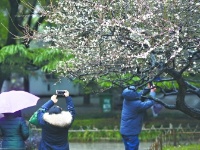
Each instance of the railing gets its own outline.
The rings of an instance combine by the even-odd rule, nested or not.
[[[151,139],[152,144],[149,148],[149,150],[162,150],[164,146],[169,145],[174,145],[172,146],[181,145],[192,144],[197,142],[199,140],[200,136],[200,128],[198,125],[195,127],[190,127],[190,124],[185,125],[187,126],[182,127],[181,123],[178,127],[175,127],[171,124],[170,123],[168,127],[163,127],[162,125],[159,127],[155,127],[153,124],[150,128],[145,128],[143,125],[142,132],[140,135],[140,138],[143,139],[142,135],[143,136],[148,136],[152,137],[152,141]],[[69,133],[77,135],[74,137],[80,136],[82,132],[87,139],[85,140],[91,141],[92,138],[95,137],[97,142],[102,140],[113,141],[111,140],[119,141],[121,142],[120,135],[118,136],[118,140],[117,140],[113,137],[97,137],[96,135],[92,136],[96,132],[104,132],[108,133],[109,132],[114,131],[119,133],[119,129],[115,128],[115,129],[106,130],[106,129],[101,130],[96,128],[91,128],[87,127],[86,129],[81,128],[78,130],[70,130]],[[27,140],[27,145],[34,147],[37,147],[38,143],[40,139],[41,130],[36,128],[32,128],[31,131],[31,137],[30,135],[28,142]],[[158,133],[158,130],[161,134],[157,137],[158,134],[155,137],[155,131]],[[147,134],[143,132],[148,132],[148,134]],[[88,134],[85,133],[87,132]],[[148,139],[150,138],[145,138]],[[145,141],[148,142],[150,141]]]
[[[183,128],[181,124],[177,127],[175,127],[171,124],[170,123],[168,127],[163,127],[162,125],[159,127],[155,127],[154,125],[149,128],[145,128],[145,127],[142,128],[143,132],[141,134],[144,132],[148,132],[149,133],[151,137],[153,137],[152,133],[156,133],[153,131],[160,131],[161,133],[160,135],[155,138],[155,142],[154,140],[148,150],[162,150],[164,146],[169,145],[177,146],[178,145],[194,144],[200,141],[200,128],[198,125],[195,127],[190,127],[189,123],[188,125],[184,127]],[[31,131],[30,136],[28,140],[26,142],[27,147],[30,147],[30,149],[37,147],[41,137],[41,129],[33,128],[31,128],[30,133]],[[106,130],[101,130],[96,128],[92,128],[82,129],[82,128],[79,130],[70,130],[71,133],[77,132],[81,133],[82,132],[98,132],[103,131],[107,132],[114,131],[119,132],[119,129],[115,128],[116,129]],[[108,137],[101,137],[100,139],[108,140],[112,140]],[[1,140],[0,142],[0,148],[1,146]]]
[[[166,146],[173,146],[184,145],[195,144],[199,144],[200,138],[200,129],[198,125],[194,128],[190,128],[189,123],[186,128],[182,128],[182,127],[180,124],[179,127],[175,128],[172,126],[167,130],[163,130],[162,134],[158,136],[150,147],[149,150],[163,150],[163,147]]]

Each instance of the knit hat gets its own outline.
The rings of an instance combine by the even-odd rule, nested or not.
[[[56,105],[55,105],[51,107],[48,112],[50,113],[48,114],[57,114],[61,113],[62,109],[62,108]]]

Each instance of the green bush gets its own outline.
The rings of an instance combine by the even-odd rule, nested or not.
[[[119,131],[120,130],[92,130],[76,131],[70,130],[69,133],[69,137],[68,137],[70,141],[83,142],[93,142],[102,141],[117,142],[121,142],[122,140],[121,135]],[[140,135],[139,136],[141,142],[143,142],[154,141],[156,137],[160,134],[160,131],[142,131]]]
[[[113,130],[106,130],[92,131],[86,130],[84,131],[77,131],[75,132],[69,131],[69,135],[68,137],[70,141],[83,142],[92,142],[103,141],[118,142],[122,140],[121,137],[121,136],[118,130],[117,131]]]
[[[139,136],[140,140],[140,141],[145,142],[155,141],[156,137],[161,134],[161,131],[157,130],[150,130],[152,131],[148,130],[149,131],[146,130],[145,132],[145,130],[141,132]]]
[[[75,120],[73,124],[71,129],[76,129],[74,130],[82,129],[86,130],[87,129],[95,129],[93,128],[102,129],[114,129],[119,128],[120,122],[120,120],[115,118],[100,118],[96,119],[79,119]]]

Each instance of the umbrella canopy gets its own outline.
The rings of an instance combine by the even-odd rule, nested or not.
[[[0,113],[12,113],[22,109],[36,105],[38,100],[40,98],[30,93],[23,91],[13,91],[15,90],[7,92],[2,92],[0,95]]]

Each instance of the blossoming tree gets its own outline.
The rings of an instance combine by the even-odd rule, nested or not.
[[[196,81],[192,82],[188,80],[189,75],[199,76],[200,70],[200,4],[198,0],[130,0],[84,0],[80,1],[72,0],[62,0],[55,6],[50,6],[40,10],[40,15],[45,15],[49,24],[42,32],[35,32],[34,36],[25,35],[26,38],[33,38],[38,40],[42,40],[47,43],[54,49],[61,49],[64,55],[69,55],[69,60],[60,60],[56,67],[56,71],[64,76],[70,76],[74,78],[78,78],[87,82],[92,80],[101,84],[102,81],[109,82],[110,87],[118,85],[124,87],[133,84],[138,88],[145,86],[148,83],[158,79],[163,81],[172,80],[178,85],[177,97],[175,105],[169,105],[158,99],[154,100],[163,104],[166,108],[179,110],[197,119],[200,119],[200,110],[191,106],[185,102],[186,93],[190,92],[200,97],[200,88],[194,84]]]

